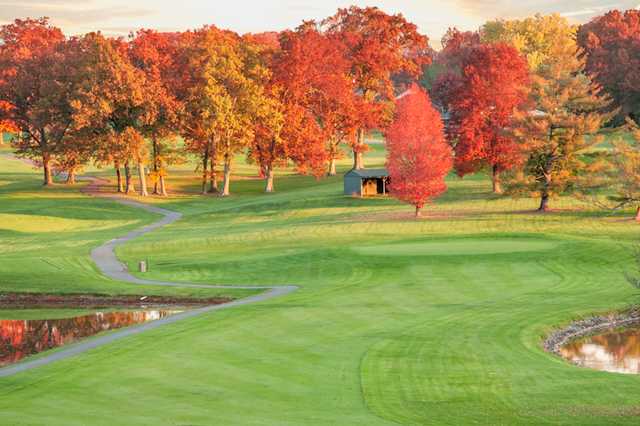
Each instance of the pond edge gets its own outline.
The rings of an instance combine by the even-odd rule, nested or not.
[[[636,324],[640,324],[640,307],[637,306],[627,310],[603,315],[597,315],[576,321],[551,333],[543,342],[543,347],[545,351],[560,357],[564,360],[569,361],[562,357],[561,348],[567,344],[578,339],[585,337],[613,328],[626,327]]]

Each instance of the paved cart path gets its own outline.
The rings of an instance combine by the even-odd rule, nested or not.
[[[118,260],[115,251],[116,247],[134,239],[175,222],[181,218],[183,214],[121,197],[113,194],[100,193],[99,188],[105,181],[92,177],[85,177],[81,178],[92,182],[82,191],[93,196],[110,199],[122,204],[162,215],[161,219],[151,224],[108,242],[91,251],[91,258],[103,274],[113,279],[130,283],[136,285],[152,285],[185,288],[242,289],[264,290],[263,293],[227,303],[209,306],[177,314],[158,320],[130,327],[84,341],[59,350],[54,353],[6,367],[0,369],[0,377],[7,377],[80,354],[95,348],[109,344],[117,340],[213,311],[222,310],[264,301],[285,295],[295,291],[299,288],[293,285],[279,286],[241,286],[211,285],[148,280],[138,278],[130,274],[126,266]]]

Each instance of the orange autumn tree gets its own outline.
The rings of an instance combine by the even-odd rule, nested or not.
[[[526,109],[527,97],[529,89],[529,70],[527,62],[514,47],[502,43],[477,45],[469,47],[460,64],[461,72],[455,79],[454,89],[449,103],[451,115],[450,132],[455,144],[455,168],[459,176],[475,173],[483,169],[488,169],[492,177],[494,194],[502,194],[500,175],[504,172],[518,166],[524,161],[519,144],[508,129],[513,127],[514,115],[518,110]]]
[[[20,132],[13,140],[13,144],[19,156],[32,159],[43,167],[43,181],[45,186],[53,183],[52,165],[57,149],[69,132],[72,119],[67,99],[69,87],[68,74],[59,64],[63,62],[65,37],[59,29],[51,26],[46,18],[17,20],[0,28],[0,100],[4,107],[0,109],[0,122],[13,125]]]
[[[167,196],[166,178],[168,171],[168,165],[179,160],[175,146],[175,138],[179,111],[181,107],[171,88],[175,81],[173,73],[175,69],[174,62],[176,54],[178,34],[170,33],[161,33],[151,30],[139,30],[130,42],[128,51],[132,64],[144,73],[147,81],[146,99],[148,106],[143,117],[142,132],[151,142],[151,160],[153,169],[152,176],[154,186],[153,194]]]
[[[3,119],[5,120],[0,120],[0,145],[4,145],[4,133],[17,133],[19,130],[15,123],[8,119]],[[3,101],[0,101],[0,115],[8,117],[10,114],[11,105],[7,102]]]
[[[579,55],[579,48],[574,44],[558,44],[532,77],[530,97],[532,104],[536,105],[536,110],[522,112],[517,119],[513,130],[526,157],[524,166],[512,171],[507,187],[508,192],[515,196],[534,196],[540,199],[538,211],[547,213],[551,199],[565,193],[582,192],[599,183],[597,177],[604,166],[604,159],[593,149],[603,141],[597,135],[603,125],[611,119],[616,112],[610,112],[610,99],[601,94],[601,90],[584,71],[584,60]]]
[[[388,15],[376,7],[361,8],[353,6],[347,9],[341,9],[334,15],[323,22],[327,34],[338,42],[344,43],[347,49],[350,66],[350,76],[355,85],[353,95],[360,98],[359,107],[355,115],[357,123],[357,136],[353,143],[354,169],[364,169],[363,155],[368,149],[365,140],[366,133],[373,129],[384,129],[392,117],[395,97],[393,77],[401,74],[410,79],[416,80],[422,73],[424,66],[431,62],[431,52],[428,45],[428,38],[418,33],[416,25],[407,21],[402,15]]]
[[[75,44],[78,59],[75,68],[81,76],[80,89],[71,100],[75,125],[79,133],[92,140],[95,146],[95,156],[98,164],[114,164],[118,179],[118,191],[123,190],[119,167],[124,166],[126,185],[123,192],[130,193],[135,191],[132,174],[133,165],[137,165],[141,196],[148,196],[145,167],[148,156],[148,150],[144,136],[144,125],[155,112],[153,101],[154,88],[149,85],[143,72],[133,66],[128,57],[128,45],[121,39],[109,39],[98,33],[90,33],[76,40]]]
[[[445,140],[441,116],[435,109],[425,91],[414,85],[407,94],[398,101],[394,121],[386,132],[387,142],[387,166],[390,177],[390,193],[395,197],[414,206],[416,218],[420,217],[421,211],[425,204],[445,192],[447,188],[445,181],[446,176],[452,168],[452,155],[451,150]]]

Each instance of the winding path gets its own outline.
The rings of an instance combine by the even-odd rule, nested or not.
[[[143,235],[173,223],[181,218],[182,214],[120,197],[116,195],[100,193],[98,189],[103,180],[92,177],[85,177],[90,183],[83,192],[93,196],[110,199],[127,206],[138,208],[164,216],[159,221],[112,240],[92,250],[91,257],[101,272],[112,279],[138,285],[145,285],[187,288],[237,289],[264,290],[263,293],[227,303],[209,306],[184,312],[151,322],[133,326],[71,345],[54,353],[6,367],[0,369],[0,377],[7,377],[80,354],[95,348],[109,344],[117,340],[210,312],[264,301],[285,295],[295,291],[299,288],[293,285],[281,286],[232,286],[210,285],[146,280],[138,278],[130,274],[126,266],[116,258],[115,248]]]

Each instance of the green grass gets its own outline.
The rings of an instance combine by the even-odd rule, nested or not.
[[[125,207],[111,201],[94,198],[79,193],[78,188],[70,188],[63,185],[48,189],[42,189],[39,173],[23,163],[0,156],[0,291],[59,294],[70,293],[111,294],[177,294],[175,289],[135,286],[116,282],[103,277],[89,258],[90,250],[115,237],[154,221],[157,217],[134,208]],[[185,289],[176,291],[179,295],[206,296],[222,294],[236,297],[249,294],[243,290],[233,291]]]
[[[149,277],[180,281],[240,284],[300,284],[300,291],[277,300],[209,314],[148,332],[61,362],[0,381],[0,424],[82,425],[87,424],[257,425],[496,424],[636,424],[640,406],[636,398],[640,378],[579,369],[542,351],[541,340],[553,328],[586,314],[620,309],[639,299],[622,274],[632,264],[630,245],[637,239],[638,225],[629,219],[631,211],[608,214],[567,198],[553,201],[557,212],[542,215],[532,212],[537,202],[490,196],[490,182],[480,174],[464,181],[451,177],[449,192],[427,209],[425,220],[411,220],[411,208],[386,199],[361,200],[342,196],[340,178],[319,181],[286,173],[279,177],[276,195],[260,194],[262,182],[244,179],[233,183],[234,196],[224,199],[183,195],[153,202],[186,215],[169,228],[148,235],[119,249],[119,255],[131,264],[148,257],[152,267]],[[154,218],[140,212],[88,198],[66,189],[43,192],[33,184],[34,174],[6,161],[0,164],[8,185],[0,187],[0,212],[11,216],[0,223],[11,243],[0,254],[2,288],[42,291],[88,290],[112,293],[129,289],[99,277],[86,256],[90,247]],[[183,187],[196,186],[185,170]],[[370,164],[380,165],[381,155],[377,149]],[[46,266],[39,258],[51,259],[59,268]],[[246,176],[256,172],[243,165]]]

